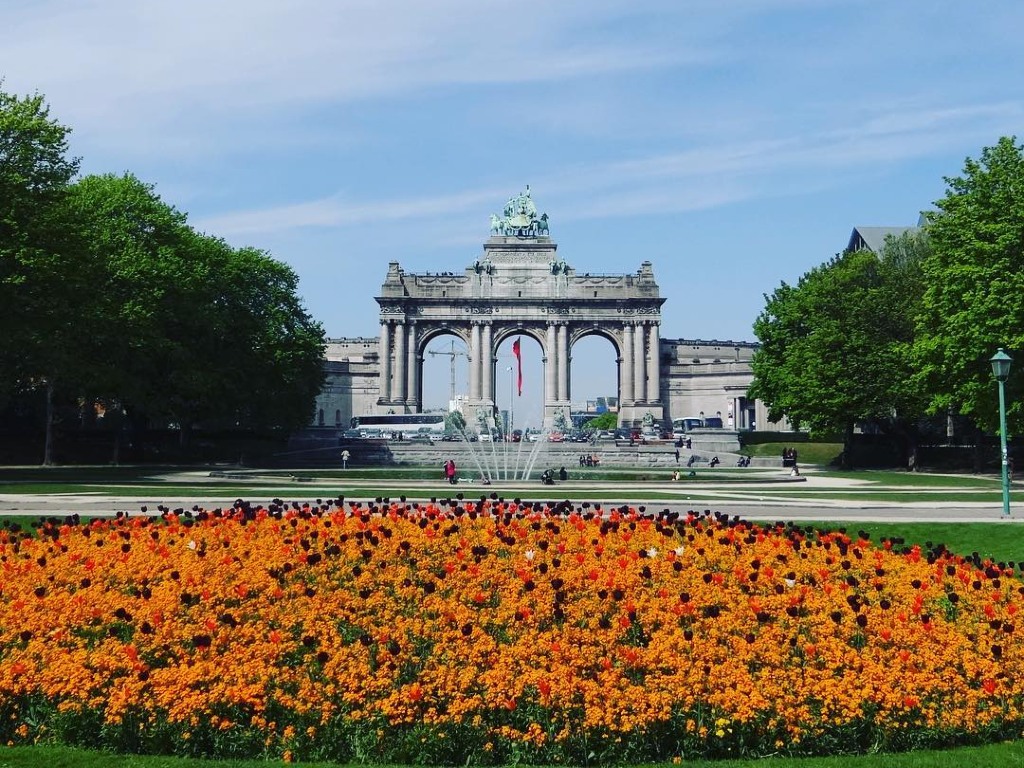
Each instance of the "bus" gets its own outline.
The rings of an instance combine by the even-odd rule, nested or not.
[[[711,417],[686,417],[673,420],[673,438],[678,439],[695,429],[724,429],[723,419],[719,416]]]
[[[686,417],[674,419],[672,423],[673,427],[673,437],[677,439],[694,429],[704,427],[704,420],[700,417]]]
[[[407,440],[415,435],[438,436],[444,435],[445,427],[445,413],[418,413],[416,414],[387,414],[358,416],[351,419],[350,428],[365,434],[379,435],[385,438],[396,436],[400,433]]]

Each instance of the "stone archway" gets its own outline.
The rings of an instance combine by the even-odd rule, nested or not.
[[[638,424],[648,412],[660,421],[664,412],[661,393],[660,344],[661,299],[650,262],[644,261],[635,274],[582,274],[557,256],[557,245],[549,236],[547,213],[538,216],[529,189],[507,201],[503,216],[491,215],[491,234],[480,257],[461,273],[406,273],[397,262],[391,262],[378,301],[381,327],[378,409],[412,413],[421,410],[422,353],[430,339],[445,332],[462,338],[468,347],[469,377],[468,406],[490,418],[495,410],[495,352],[501,342],[515,334],[530,335],[540,344],[544,359],[544,426],[550,429],[561,412],[567,414],[570,403],[570,351],[573,340],[597,331],[616,346],[619,371],[619,424]]]

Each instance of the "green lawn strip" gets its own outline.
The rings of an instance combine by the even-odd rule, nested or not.
[[[952,488],[971,488],[1000,487],[1000,478],[992,476],[936,474],[878,470],[855,471],[815,470],[813,475],[826,478],[851,480],[878,485]]]
[[[114,484],[124,483],[153,482],[159,477],[166,474],[183,471],[182,467],[162,466],[104,466],[79,466],[37,467],[15,466],[0,467],[0,486],[11,482],[66,483],[87,483],[98,482]]]
[[[160,498],[189,496],[199,498],[263,498],[286,497],[293,498],[299,496],[306,498],[325,495],[329,498],[337,494],[340,484],[331,485],[307,483],[277,486],[251,485],[247,486],[211,484],[185,485],[166,484],[155,486],[106,486],[101,484],[91,485],[22,485],[0,488],[0,492],[11,495],[32,495],[56,497],[63,495],[104,496],[132,498]]]
[[[768,457],[781,459],[783,447],[795,448],[798,453],[798,461],[801,465],[808,464],[828,465],[837,460],[843,450],[843,443],[787,443],[783,442],[773,443],[761,443],[744,446],[741,450],[743,454],[755,457]]]
[[[740,501],[754,503],[765,500],[824,501],[828,500],[907,503],[978,503],[998,505],[1001,501],[1000,491],[950,491],[946,496],[932,492],[865,490],[813,489],[790,483],[782,487],[763,487],[744,489],[740,486],[688,488],[685,483],[653,482],[648,486],[612,487],[593,486],[571,487],[558,484],[548,491],[536,481],[487,485],[478,483],[425,485],[421,483],[406,485],[399,479],[387,485],[314,484],[308,483],[280,486],[225,486],[214,483],[201,485],[121,486],[42,486],[30,485],[7,487],[2,492],[12,496],[47,496],[58,502],[61,496],[106,496],[124,500],[125,505],[162,503],[162,499],[223,499],[225,504],[238,498],[253,501],[274,499],[312,501],[317,498],[330,499],[340,496],[362,498],[387,497],[393,499],[403,496],[418,500],[434,497],[454,497],[460,493],[467,498],[477,498],[495,493],[507,499],[527,495],[531,498],[584,501],[607,499],[621,499],[678,501],[683,497]],[[709,480],[689,483],[707,487]]]
[[[757,760],[684,760],[681,765],[696,768],[956,768],[969,765],[984,766],[988,768],[1020,768],[1024,763],[1024,740],[973,747],[963,747],[941,751],[932,750],[906,753],[812,758],[773,758]],[[30,747],[0,747],[0,768],[212,768],[265,768],[269,765],[284,765],[278,760],[209,760],[156,756],[120,755],[67,747],[38,745]],[[301,763],[316,768],[342,768],[340,763]]]
[[[943,544],[952,552],[963,555],[969,555],[976,551],[983,558],[988,557],[996,561],[1024,563],[1024,526],[1001,523],[986,523],[896,522],[892,523],[816,521],[805,524],[818,529],[833,530],[845,529],[848,535],[855,537],[862,530],[868,533],[872,542],[878,544],[883,537],[904,539],[906,545],[918,544],[922,546]]]
[[[943,494],[909,489],[902,491],[794,488],[777,489],[773,488],[760,488],[751,490],[723,489],[720,493],[720,497],[744,498],[754,501],[761,499],[784,500],[826,500],[830,499],[848,501],[888,501],[902,503],[949,503],[968,502],[1000,504],[1002,497],[1000,491],[953,491]]]

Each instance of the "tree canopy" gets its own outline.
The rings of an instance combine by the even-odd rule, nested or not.
[[[45,388],[49,405],[55,396],[69,402],[105,404],[107,414],[124,413],[136,425],[178,426],[184,438],[197,425],[237,428],[299,427],[308,424],[323,378],[324,330],[308,315],[297,294],[298,278],[292,269],[255,247],[234,248],[219,238],[193,230],[184,214],[162,200],[153,187],[130,174],[76,177],[78,162],[67,157],[67,129],[51,119],[41,95],[20,99],[0,91],[0,319],[6,332],[0,340],[0,391],[5,396]],[[44,463],[50,459],[49,440]]]
[[[967,415],[979,428],[993,433],[998,425],[998,399],[988,359],[1001,347],[1013,356],[1024,350],[1024,148],[1013,138],[1001,138],[995,146],[983,149],[980,159],[966,159],[962,176],[945,178],[948,190],[919,232],[889,239],[879,255],[866,250],[840,255],[805,274],[795,286],[783,283],[766,301],[766,307],[754,325],[762,345],[753,358],[754,383],[748,394],[766,402],[772,421],[784,417],[813,431],[843,431],[849,437],[856,422],[911,436],[924,415]],[[1007,400],[1010,433],[1024,430],[1024,408],[1019,397],[1024,379],[1024,359],[1011,369]]]
[[[935,203],[937,211],[929,216],[927,227],[933,253],[923,266],[926,285],[917,326],[916,360],[932,411],[954,410],[970,416],[983,428],[991,432],[998,427],[998,398],[988,359],[1001,347],[1016,358],[1007,387],[1009,432],[1019,434],[1024,427],[1024,408],[1021,403],[1024,338],[1024,148],[1013,138],[1003,138],[994,146],[983,149],[980,159],[967,159],[960,177],[946,177],[947,194]]]
[[[795,287],[784,283],[766,300],[766,307],[753,326],[761,344],[751,363],[755,379],[747,395],[765,401],[771,421],[787,418],[792,424],[819,433],[842,433],[848,446],[856,423],[870,423],[883,430],[907,434],[923,411],[923,400],[915,385],[910,359],[915,313],[921,291],[920,262],[927,245],[921,240],[908,236],[888,243],[881,255],[866,250],[843,253],[803,276]]]

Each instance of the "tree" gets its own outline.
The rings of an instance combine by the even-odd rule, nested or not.
[[[83,338],[91,328],[90,291],[94,271],[84,263],[62,204],[69,182],[78,170],[78,160],[68,157],[68,128],[50,118],[49,109],[40,94],[22,98],[0,91],[0,328],[0,392],[5,398],[18,391],[43,390],[46,398],[46,441],[43,464],[52,462],[53,403],[61,386],[88,362]]]
[[[608,411],[592,419],[588,420],[584,426],[588,430],[612,430],[616,428],[618,423],[617,421],[618,415],[614,412]]]
[[[235,428],[297,427],[309,423],[315,397],[322,385],[324,337],[321,327],[306,313],[297,295],[298,278],[290,268],[254,248],[235,249],[220,239],[191,230],[183,214],[161,200],[152,187],[131,176],[88,176],[75,185],[71,198],[80,228],[97,257],[105,259],[107,267],[104,308],[112,323],[104,338],[100,395],[121,401],[135,418],[179,425],[183,444],[196,424]]]
[[[785,417],[795,424],[819,433],[841,433],[844,437],[844,463],[851,465],[853,431],[856,423],[869,423],[888,431],[901,431],[905,436],[922,411],[921,400],[913,387],[909,353],[919,281],[914,278],[922,244],[906,242],[890,243],[891,253],[879,256],[869,251],[846,252],[803,276],[795,287],[784,283],[766,301],[766,307],[755,323],[754,330],[762,345],[751,360],[754,380],[747,396],[765,401],[772,421]]]
[[[192,329],[181,324],[202,308],[191,303],[202,274],[184,254],[188,231],[184,215],[162,201],[152,188],[130,174],[85,176],[70,189],[67,204],[76,229],[94,261],[102,263],[103,284],[96,293],[107,321],[95,340],[102,353],[93,359],[90,395],[126,410],[136,428],[151,419],[160,423],[175,419],[176,404],[182,397],[179,380],[192,378],[187,350],[194,342]]]
[[[218,413],[204,413],[205,420],[226,419],[229,426],[245,426],[255,428],[294,428],[308,425],[316,398],[324,382],[323,356],[325,344],[323,328],[306,312],[298,296],[298,277],[291,268],[255,248],[232,249],[222,241],[205,235],[197,235],[198,243],[213,252],[208,262],[213,290],[209,301],[205,327],[212,336],[207,350],[213,354],[208,367],[220,372],[221,406]]]
[[[460,411],[450,411],[445,418],[445,433],[450,435],[453,434],[463,434],[466,428],[466,420]]]
[[[946,177],[947,194],[935,204],[938,210],[929,217],[927,228],[933,252],[925,264],[924,277],[926,284],[914,347],[921,382],[930,394],[929,410],[936,413],[955,412],[970,416],[981,428],[993,433],[998,427],[998,399],[988,360],[1000,346],[1017,359],[1007,383],[1008,430],[1019,434],[1024,427],[1024,406],[1020,399],[1024,377],[1022,370],[1024,346],[1024,148],[1013,138],[1003,137],[995,146],[983,149],[979,160],[967,158],[961,177]]]

